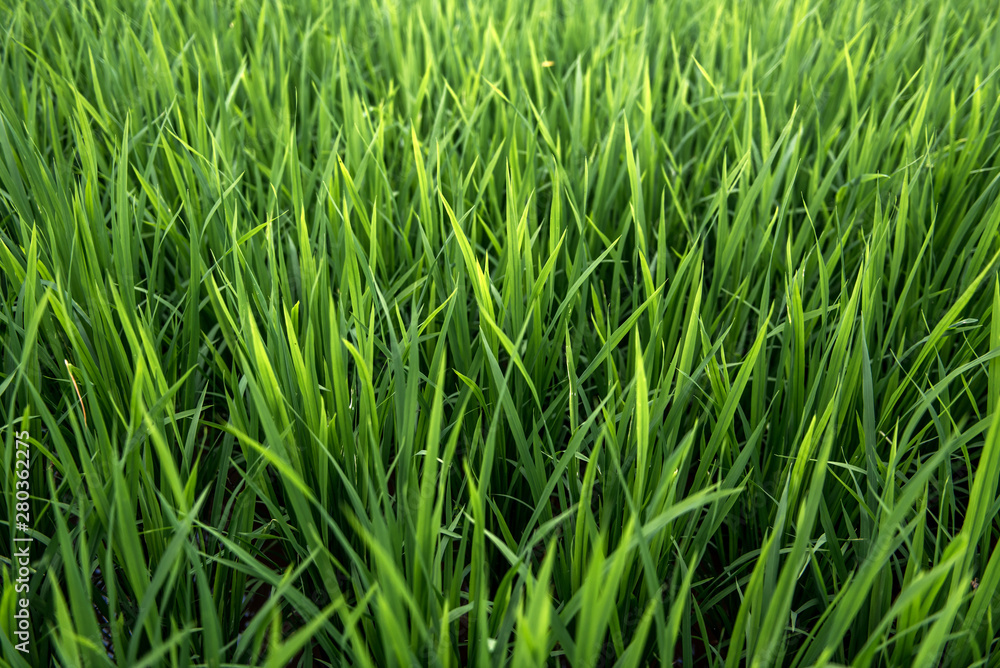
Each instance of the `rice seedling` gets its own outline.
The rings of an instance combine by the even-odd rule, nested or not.
[[[0,422],[3,426],[0,663],[11,666],[641,666],[1000,666],[1000,491],[1000,6],[981,0],[840,3],[832,0],[608,2],[604,0],[345,0],[0,0]]]

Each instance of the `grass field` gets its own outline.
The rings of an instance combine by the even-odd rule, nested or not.
[[[528,666],[1000,666],[1000,84],[1000,6],[990,1],[683,0],[615,3],[598,0],[344,0],[0,0],[0,424],[3,428],[0,663],[12,666]]]

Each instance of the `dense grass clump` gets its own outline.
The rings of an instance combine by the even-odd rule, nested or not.
[[[124,666],[790,665],[1000,666],[1000,281],[1000,7],[993,1],[675,0],[649,3],[594,0],[350,0],[0,0],[0,423],[3,427],[0,658],[5,665]],[[30,434],[31,653],[16,651],[16,442],[22,429]]]

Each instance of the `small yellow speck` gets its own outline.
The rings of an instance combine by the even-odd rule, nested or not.
[[[546,68],[553,67],[554,63],[555,62],[548,60],[541,62],[541,67]]]

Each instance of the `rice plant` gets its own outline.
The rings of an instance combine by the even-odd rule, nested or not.
[[[0,664],[7,666],[824,666],[1000,666],[1000,84],[1000,4],[986,0],[778,0],[768,3],[715,0],[342,0],[0,0],[0,423],[3,427]]]

